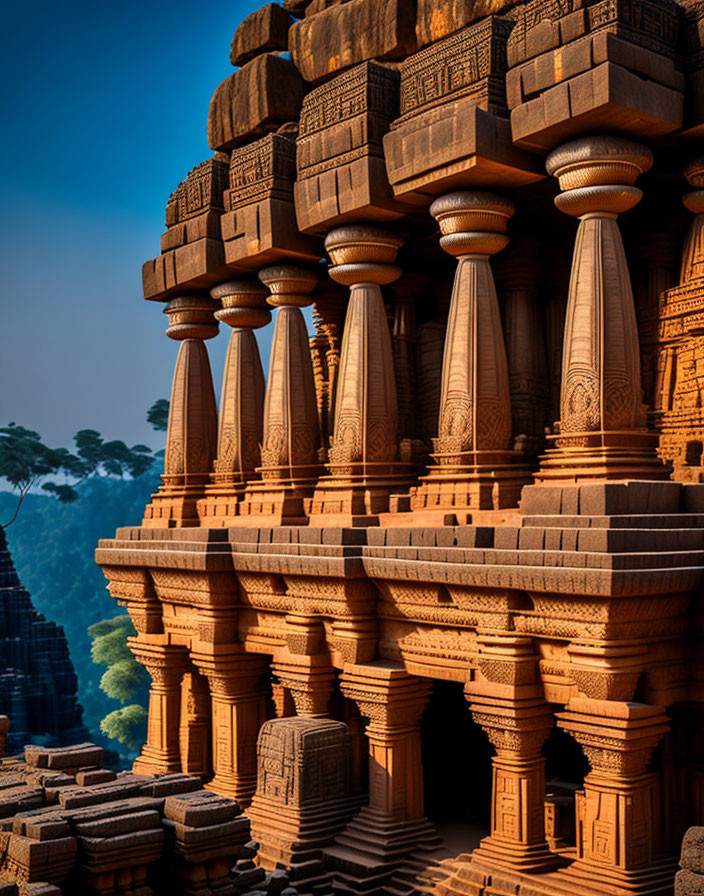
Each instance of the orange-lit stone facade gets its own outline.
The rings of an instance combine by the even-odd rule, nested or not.
[[[181,343],[173,383],[163,480],[141,522],[100,543],[96,559],[137,629],[130,646],[151,675],[148,736],[134,771],[200,774],[208,789],[247,806],[263,867],[288,866],[299,893],[507,896],[511,894],[670,894],[683,833],[704,821],[704,680],[701,591],[704,566],[704,76],[704,4],[695,0],[495,0],[491,3],[288,0],[245,19],[232,43],[233,74],[215,90],[207,130],[214,157],[193,170],[169,201],[161,255],[144,265],[145,298],[166,303],[167,335]],[[216,335],[219,320],[231,330],[218,412],[205,342]],[[254,333],[274,316],[272,345],[266,378]]]

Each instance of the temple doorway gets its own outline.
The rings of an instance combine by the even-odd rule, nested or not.
[[[434,680],[432,692],[421,722],[421,743],[424,784],[425,815],[433,822],[444,841],[448,857],[473,850],[490,830],[491,792],[492,787],[491,748],[488,738],[479,726],[473,722],[461,683]]]
[[[576,844],[575,794],[582,789],[585,777],[589,771],[589,764],[581,747],[570,734],[555,726],[551,731],[543,747],[543,751],[546,761],[545,834],[550,849],[570,858]]]

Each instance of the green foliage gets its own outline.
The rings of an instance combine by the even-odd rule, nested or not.
[[[131,752],[137,752],[143,743],[147,719],[147,712],[141,705],[133,704],[109,713],[100,723],[101,731],[109,737],[124,744]]]
[[[104,441],[98,431],[87,429],[81,430],[73,437],[77,453],[71,454],[67,449],[51,449],[44,445],[39,433],[11,423],[0,429],[0,479],[5,479],[20,496],[12,518],[4,528],[14,523],[27,493],[49,476],[59,475],[70,482],[43,481],[42,488],[63,503],[71,503],[78,498],[77,484],[95,475],[123,478],[127,473],[135,479],[150,470],[156,458],[149,447],[141,444],[129,447],[121,440]],[[166,411],[168,416],[168,401]]]
[[[165,399],[160,399],[155,402],[147,412],[147,420],[156,431],[166,432],[168,424],[168,415],[170,402]]]
[[[38,433],[11,422],[6,426],[0,428],[0,478],[5,479],[19,495],[12,518],[5,524],[5,528],[14,522],[25,497],[30,490],[51,475],[62,474],[68,476],[75,476],[80,464],[79,460],[65,449],[52,449],[43,444]],[[53,491],[62,503],[70,503],[78,497],[77,492],[69,486],[48,482],[43,487],[48,491]]]
[[[124,626],[117,626],[111,631],[98,637],[94,637],[91,652],[91,657],[94,663],[110,667],[117,663],[129,660],[131,654],[126,643],[128,632]]]
[[[102,620],[89,626],[87,630],[88,634],[91,639],[96,639],[113,632],[119,627],[127,629],[128,634],[134,634],[134,629],[130,619],[125,613],[112,618]]]
[[[99,728],[101,721],[116,705],[98,686],[105,669],[91,661],[91,639],[86,628],[114,616],[119,609],[107,590],[105,578],[93,558],[98,539],[112,536],[118,526],[138,525],[151,492],[159,485],[158,471],[155,467],[139,478],[92,477],[76,486],[81,499],[72,504],[61,504],[47,494],[31,492],[26,496],[20,516],[7,533],[10,550],[22,584],[30,591],[35,608],[64,628],[72,660],[79,682],[79,699],[84,709],[84,721],[95,741],[118,752],[126,763],[133,757],[122,743],[108,741]],[[17,499],[10,491],[0,491],[0,520],[12,515]],[[133,702],[147,706],[148,690],[146,682]],[[120,617],[132,632],[129,618],[126,614]]]
[[[143,667],[137,663],[127,645],[127,637],[136,633],[128,616],[121,615],[92,624],[87,631],[92,640],[91,655],[94,663],[108,666],[100,681],[100,689],[110,698],[127,704],[147,688],[147,676]],[[141,709],[140,705],[134,704],[109,713],[100,723],[101,730],[121,743],[131,750],[137,749],[145,739],[146,712],[141,715],[135,711]]]
[[[101,678],[100,687],[107,696],[124,704],[135,697],[140,688],[144,686],[146,674],[144,668],[131,657],[111,664]]]

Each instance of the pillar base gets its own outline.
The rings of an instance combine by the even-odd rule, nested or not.
[[[212,528],[226,528],[240,524],[240,506],[245,494],[247,484],[244,482],[234,483],[224,484],[214,484],[207,488],[205,497],[200,499],[197,503],[197,510],[201,526]]]
[[[331,474],[320,479],[307,506],[311,526],[339,525],[346,526],[378,524],[380,514],[389,512],[389,495],[407,492],[413,481],[413,475],[418,469],[411,464],[399,463],[377,463],[355,464],[347,465],[328,465]]]
[[[203,498],[204,490],[204,486],[163,486],[151,496],[152,500],[146,507],[142,524],[142,528],[165,528],[198,527],[201,523],[198,513],[198,503]]]
[[[257,860],[265,869],[274,870],[282,864],[288,866],[320,858],[320,851],[331,843],[334,838],[345,826],[365,798],[359,796],[328,800],[322,805],[306,806],[283,805],[275,800],[256,794],[247,812],[251,824],[252,838],[261,844]]]
[[[533,874],[555,870],[563,863],[561,857],[550,851],[546,843],[529,846],[496,837],[489,836],[484,838],[472,854],[472,862],[490,869],[500,868]]]
[[[371,896],[385,892],[384,888],[393,874],[409,854],[428,856],[442,846],[442,841],[431,822],[423,817],[410,820],[398,820],[365,806],[336,840],[335,844],[323,851],[325,867],[334,873],[333,892],[343,894],[361,893]]]
[[[448,871],[436,886],[437,892],[443,896],[494,896],[498,893],[515,894],[528,893],[532,896],[671,896],[677,864],[674,859],[663,859],[638,872],[630,872],[628,878],[614,877],[599,864],[587,866],[578,860],[566,868],[546,873],[526,873],[500,868],[496,865],[489,866],[478,858],[479,849],[470,854],[464,854],[451,861],[445,860],[442,864]]]
[[[254,793],[256,789],[257,777],[256,773],[250,775],[238,774],[237,776],[221,773],[215,775],[210,781],[204,784],[204,788],[229,799],[236,801],[242,808],[246,808],[251,802]]]
[[[134,774],[147,775],[153,775],[169,773],[180,773],[182,770],[180,755],[171,753],[161,756],[153,755],[144,751],[133,761],[132,771]]]
[[[308,521],[305,509],[306,502],[312,495],[317,479],[317,472],[313,467],[300,470],[300,476],[284,479],[266,478],[249,484],[243,498],[238,506],[239,514],[237,525],[264,525],[268,526],[289,525],[306,525]]]
[[[525,464],[523,455],[510,451],[473,452],[471,458],[454,463],[441,463],[431,468],[429,475],[420,479],[420,485],[411,490],[411,510],[415,513],[442,511],[450,512],[480,510],[495,510],[517,507],[522,487],[531,481],[532,468]]]
[[[644,431],[600,432],[573,433],[548,437],[556,446],[547,450],[540,460],[540,467],[534,477],[537,482],[551,484],[561,481],[604,480],[666,480],[670,478],[671,469],[656,455],[657,434]]]
[[[638,870],[629,870],[615,869],[596,862],[577,860],[568,867],[557,872],[552,879],[559,885],[559,891],[580,896],[584,894],[609,894],[609,896],[672,896],[674,878],[679,866],[677,860],[672,858],[664,858]]]

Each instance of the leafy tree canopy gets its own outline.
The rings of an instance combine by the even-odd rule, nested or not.
[[[145,670],[130,656],[111,665],[103,675],[100,682],[100,687],[107,696],[124,704],[133,699],[136,693],[145,683]]]
[[[169,408],[170,402],[165,399],[158,399],[147,412],[147,420],[155,430],[165,432],[167,429]]]
[[[126,642],[128,631],[125,627],[120,626],[108,633],[94,638],[91,650],[91,655],[94,663],[110,667],[116,663],[127,660],[132,656]]]
[[[126,475],[135,478],[149,471],[160,452],[155,455],[147,445],[139,444],[129,447],[121,440],[104,441],[100,433],[91,429],[79,430],[74,437],[75,454],[64,448],[53,449],[44,444],[39,433],[12,422],[0,429],[0,479],[5,479],[19,496],[13,517],[6,525],[10,525],[15,521],[26,494],[32,489],[40,486],[63,503],[74,502],[78,496],[77,486],[90,477],[98,475],[121,478]],[[147,419],[156,430],[166,430],[169,402],[162,398],[149,409]]]
[[[132,704],[109,713],[101,722],[101,730],[105,735],[118,741],[134,752],[140,749],[144,741],[144,733],[146,729],[147,713],[144,708],[136,704]]]
[[[135,632],[129,616],[120,615],[115,617],[95,623],[87,629],[92,640],[91,655],[94,663],[105,665],[107,669],[100,681],[100,689],[110,698],[124,704],[141,698],[146,702],[148,678],[144,669],[135,659],[127,645],[127,637]],[[145,740],[147,714],[139,704],[133,704],[111,712],[101,720],[100,727],[104,734],[115,739],[131,750],[136,751]]]

